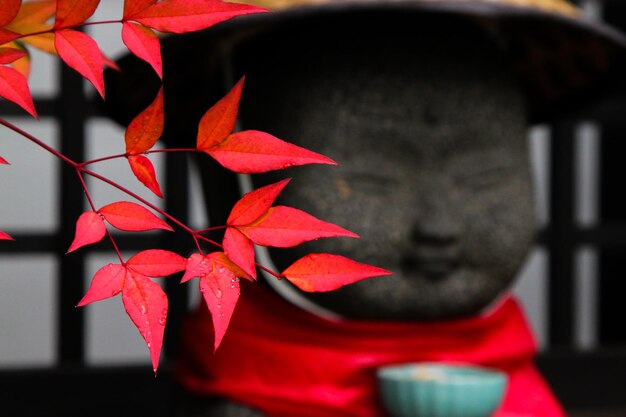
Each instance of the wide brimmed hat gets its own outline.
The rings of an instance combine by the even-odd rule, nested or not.
[[[223,23],[203,32],[162,39],[165,83],[168,89],[168,78],[176,79],[169,88],[172,92],[166,95],[178,112],[197,113],[190,102],[208,105],[224,92],[224,80],[219,80],[223,70],[220,66],[221,53],[235,44],[248,41],[271,31],[289,38],[289,32],[303,22],[316,21],[316,30],[324,32],[326,19],[344,19],[347,29],[353,16],[366,15],[388,19],[402,15],[404,25],[411,16],[428,16],[439,19],[451,18],[450,31],[459,18],[471,21],[499,40],[506,53],[527,97],[528,115],[532,123],[549,121],[578,108],[586,106],[610,87],[613,92],[621,84],[626,64],[626,36],[607,25],[584,16],[580,10],[564,0],[249,0],[244,2],[268,8],[274,12],[243,16]],[[107,95],[109,112],[120,122],[126,122],[147,104],[156,90],[156,81],[143,95],[141,91],[129,97],[129,91],[137,86],[136,81],[150,79],[150,69],[136,58],[128,57],[119,62],[124,69],[124,75],[109,75]]]

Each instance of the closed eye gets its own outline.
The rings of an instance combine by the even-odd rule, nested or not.
[[[473,171],[468,171],[463,173],[459,173],[456,178],[456,182],[463,187],[478,191],[479,190],[488,189],[507,183],[510,179],[513,171],[510,167],[502,166],[488,166],[479,168]]]
[[[348,178],[351,184],[356,187],[363,186],[369,187],[384,188],[389,188],[394,186],[398,183],[396,180],[390,177],[382,175],[372,172],[353,172],[348,174]]]

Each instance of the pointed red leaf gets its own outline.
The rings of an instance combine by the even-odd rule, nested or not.
[[[14,240],[10,235],[5,232],[1,231],[0,232],[0,240]]]
[[[236,304],[240,294],[240,288],[239,283],[234,275],[225,269],[223,273],[213,272],[200,280],[200,289],[204,299],[211,313],[214,330],[214,350],[217,350],[226,332]]]
[[[157,249],[143,250],[130,258],[127,262],[128,267],[141,274],[151,277],[163,277],[185,270],[187,265],[187,259],[175,253],[169,251]]]
[[[21,0],[3,0],[0,4],[0,27],[4,26],[11,22],[17,15],[19,11],[21,4]]]
[[[128,270],[127,277],[122,293],[122,298],[125,309],[131,319],[136,326],[145,341],[150,352],[153,369],[156,372],[159,363],[159,359],[167,317],[168,309],[168,301],[165,293],[158,284],[152,281],[147,277],[132,270]]]
[[[0,64],[9,64],[27,55],[25,51],[19,49],[6,47],[0,47]]]
[[[228,227],[225,233],[223,243],[224,251],[227,257],[235,264],[256,280],[256,274],[255,259],[254,246],[252,241],[235,228]]]
[[[125,284],[125,281],[127,269],[122,265],[110,263],[97,271],[93,278],[89,289],[77,306],[79,307],[98,301],[112,297],[120,293]]]
[[[81,214],[76,224],[76,230],[74,239],[67,252],[67,254],[83,246],[98,242],[106,235],[106,227],[102,218],[98,213],[90,211]]]
[[[105,220],[118,229],[126,231],[145,231],[159,229],[173,231],[173,229],[166,223],[144,207],[132,202],[115,202],[100,208],[99,213],[105,217]]]
[[[160,78],[163,78],[160,42],[153,30],[140,24],[129,22],[123,22],[122,37],[124,43],[133,54],[151,65]]]
[[[1,28],[0,26],[0,45],[3,45],[12,41],[16,39],[20,36],[19,34],[7,29]]]
[[[332,291],[345,285],[359,281],[368,278],[377,276],[390,275],[392,272],[380,268],[357,262],[339,255],[327,254],[309,254],[295,262],[282,273],[288,280],[302,290],[308,292],[317,292]]]
[[[12,68],[4,66],[0,66],[0,96],[17,104],[37,119],[38,118],[27,81],[23,74]]]
[[[207,255],[193,254],[188,260],[186,272],[181,282],[185,282],[192,278],[200,277],[200,289],[204,299],[211,313],[214,327],[215,335],[214,350],[218,347],[225,333],[239,296],[239,277],[249,278],[246,273],[230,261],[223,252],[215,252]]]
[[[99,0],[57,0],[55,22],[54,26],[56,29],[74,27],[79,25],[92,16],[99,4]]]
[[[156,3],[126,18],[134,20],[144,25],[163,32],[182,33],[197,31],[208,28],[213,25],[240,15],[263,12],[268,10],[255,6],[225,2],[218,0],[169,0]]]
[[[66,29],[55,32],[55,47],[59,55],[64,62],[91,82],[102,97],[104,99],[104,89],[103,62],[102,55],[96,42],[89,36],[83,33],[73,30]]]
[[[157,3],[157,0],[124,0],[124,8],[123,15],[124,19],[129,18],[145,9],[153,4]]]
[[[141,182],[156,195],[161,198],[163,198],[153,165],[149,159],[142,155],[133,155],[128,157],[128,160],[132,171],[138,180]]]
[[[222,143],[234,129],[237,117],[240,100],[245,78],[241,78],[237,84],[221,99],[206,112],[199,123],[197,139],[197,148],[201,150],[207,150]]]
[[[338,165],[332,159],[284,141],[264,132],[251,130],[234,133],[223,142],[216,146],[203,150],[226,168],[239,173],[259,173],[307,164],[323,164]]]
[[[9,162],[7,160],[0,156],[0,164],[10,165],[9,164]]]
[[[164,119],[163,88],[160,88],[155,98],[150,105],[134,118],[127,128],[125,134],[126,152],[130,154],[138,154],[143,153],[151,149],[160,137],[163,131]]]
[[[265,186],[247,193],[234,205],[226,223],[231,226],[240,226],[247,225],[258,219],[267,212],[279,194],[290,181],[290,179],[285,179],[276,183]]]
[[[358,238],[358,235],[336,225],[320,220],[305,212],[291,207],[281,206],[277,206],[269,209],[266,215],[256,222],[248,226],[240,226],[239,229],[255,243],[263,246],[288,247],[298,245],[304,242],[321,238],[342,236],[347,237]]]

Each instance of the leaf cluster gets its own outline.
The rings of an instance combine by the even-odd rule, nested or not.
[[[206,237],[206,233],[215,228],[196,230],[117,183],[92,171],[90,165],[117,158],[126,158],[136,179],[160,198],[164,198],[150,155],[159,152],[189,152],[204,153],[229,170],[239,173],[253,174],[310,164],[336,164],[332,159],[289,143],[268,133],[254,130],[234,131],[244,83],[242,78],[224,97],[207,110],[198,123],[196,147],[188,149],[153,149],[161,136],[164,125],[164,99],[162,87],[149,105],[132,120],[125,132],[126,153],[85,161],[74,161],[18,127],[0,118],[0,123],[55,156],[75,171],[91,208],[77,218],[74,238],[67,249],[69,253],[108,237],[119,258],[119,263],[106,265],[97,271],[87,292],[77,306],[82,306],[121,294],[124,308],[146,342],[156,373],[168,311],[167,295],[154,280],[184,271],[181,283],[197,278],[202,296],[213,318],[216,350],[224,336],[240,294],[240,279],[257,281],[257,268],[265,269],[279,279],[285,278],[304,291],[329,291],[372,276],[387,275],[388,271],[332,254],[311,254],[303,257],[281,272],[271,271],[256,262],[254,246],[291,247],[314,239],[336,237],[359,237],[354,233],[293,207],[275,206],[274,202],[290,180],[285,180],[248,192],[234,205],[226,222],[223,242],[216,242]],[[88,21],[99,5],[99,0],[48,0],[25,2],[18,0],[0,0],[0,97],[13,102],[36,118],[37,114],[28,86],[30,67],[29,47],[37,48],[56,55],[91,83],[104,99],[103,67],[116,67],[100,50],[95,39],[78,29],[87,25],[120,23],[122,40],[130,52],[149,63],[159,77],[163,78],[160,43],[156,32],[183,33],[201,30],[236,16],[267,11],[258,7],[215,0],[125,0],[122,18],[116,21],[96,22]],[[184,256],[162,249],[144,249],[125,261],[109,229],[133,232],[156,230],[175,231],[172,225],[189,234],[197,249],[192,255]],[[96,206],[84,179],[90,176],[122,191],[133,201],[118,201]],[[0,240],[13,240],[8,233],[0,231]],[[0,166],[9,162],[0,156]]]

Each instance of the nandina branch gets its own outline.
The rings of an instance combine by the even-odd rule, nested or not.
[[[264,266],[260,264],[255,262],[256,267],[266,272],[279,279],[281,279],[285,277],[281,274],[275,272]]]
[[[5,120],[0,118],[0,124],[1,124],[19,134],[25,138],[29,140],[61,160],[70,165],[78,168],[79,164],[37,138],[32,135],[9,122]]]
[[[98,174],[79,165],[76,167],[83,173],[93,177],[108,184],[113,187],[118,189],[133,198],[160,214],[193,236],[201,239],[216,246],[221,247],[221,245],[214,241],[199,235],[197,232],[173,216],[146,200],[140,196],[106,177]]]
[[[90,205],[95,212],[96,210],[95,206],[89,194],[82,174],[86,174],[98,179],[116,188],[152,209],[183,229],[191,235],[200,250],[198,238],[206,242],[221,248],[220,244],[212,240],[200,235],[200,233],[194,230],[176,218],[152,204],[143,198],[115,182],[92,171],[84,168],[84,166],[93,163],[116,158],[124,157],[128,154],[120,154],[80,163],[76,162],[29,133],[0,117],[0,124],[19,134],[64,162],[76,169]],[[185,152],[198,151],[195,149],[184,149],[170,149],[149,151],[145,153],[171,152]],[[117,251],[117,247],[113,241],[112,243]],[[121,256],[118,250],[118,256]]]
[[[131,156],[128,152],[127,153],[112,155],[104,157],[91,160],[85,161],[79,164],[82,167],[93,164],[101,162],[108,161],[113,159],[124,158]],[[170,148],[168,149],[150,150],[142,153],[145,155],[156,153],[181,152],[200,152],[200,150],[193,148]]]
[[[205,233],[210,232],[215,230],[219,230],[227,228],[229,226],[224,225],[222,226],[216,226],[203,229],[199,230],[197,230],[197,233]]]
[[[97,210],[92,198],[88,190],[86,183],[82,174],[79,168],[77,166],[76,171],[80,182],[92,211],[96,212]]]
[[[100,162],[107,161],[124,157],[128,157],[128,153],[123,153],[125,154],[120,154],[112,155],[104,157],[86,161],[80,163],[79,166],[82,167]]]

